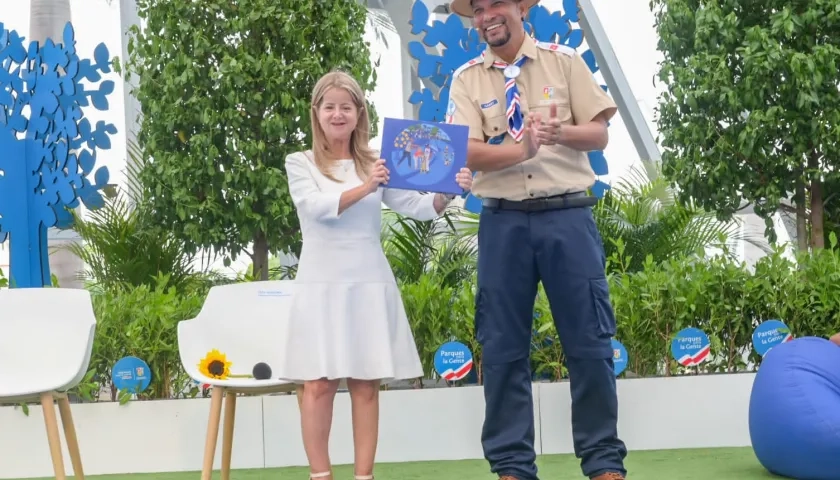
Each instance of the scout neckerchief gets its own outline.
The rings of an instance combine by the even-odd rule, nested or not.
[[[516,80],[527,57],[522,56],[512,64],[497,60],[493,62],[493,66],[503,70],[505,78],[506,114],[508,122],[508,132],[518,143],[522,138],[524,133],[523,116],[520,107],[520,95],[516,84]]]

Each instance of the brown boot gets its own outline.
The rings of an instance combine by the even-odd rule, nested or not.
[[[625,480],[625,478],[622,474],[615,472],[608,472],[592,478],[590,480]]]

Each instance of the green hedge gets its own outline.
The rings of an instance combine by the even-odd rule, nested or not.
[[[92,292],[94,312],[97,318],[97,325],[88,377],[78,390],[81,397],[92,401],[102,387],[110,391],[110,400],[124,403],[130,399],[130,393],[116,391],[112,379],[112,368],[119,359],[128,356],[135,356],[145,361],[151,370],[152,378],[149,388],[139,395],[138,399],[178,398],[191,397],[200,393],[199,389],[185,373],[182,367],[178,351],[177,326],[179,321],[196,317],[201,308],[208,289],[185,287],[179,289],[171,285],[169,276],[159,276],[154,279],[154,286],[144,285],[136,286],[114,285],[106,289],[98,289]]]
[[[611,295],[618,323],[617,338],[628,350],[628,366],[622,376],[650,376],[753,371],[761,360],[752,348],[752,331],[762,321],[775,318],[784,321],[796,337],[810,335],[827,337],[840,331],[840,252],[834,243],[827,249],[788,259],[779,250],[763,258],[751,270],[723,256],[712,258],[677,258],[657,263],[648,258],[639,272],[621,273],[629,259],[621,258],[621,244],[609,264]],[[122,356],[135,355],[148,361],[155,377],[149,390],[140,397],[145,399],[193,396],[201,393],[183,373],[177,353],[176,321],[194,316],[201,307],[207,288],[182,290],[169,287],[167,277],[161,277],[155,286],[120,287],[94,291],[94,307],[99,321],[89,377],[79,389],[82,397],[91,400],[100,387],[112,387],[110,368]],[[451,340],[462,341],[472,350],[475,360],[475,374],[461,383],[480,382],[481,347],[476,342],[473,322],[475,277],[450,281],[447,269],[422,274],[414,281],[401,283],[401,292],[427,378],[434,378],[434,355],[440,345]],[[566,377],[562,345],[556,335],[548,300],[541,289],[536,302],[532,359],[535,379],[555,381]],[[712,339],[711,359],[698,368],[682,368],[671,358],[670,345],[675,332],[690,326],[702,329]],[[128,400],[127,396],[112,390],[112,399]]]
[[[616,339],[623,343],[628,352],[628,366],[622,376],[662,376],[686,374],[754,371],[761,360],[752,348],[752,332],[758,324],[771,318],[784,321],[795,336],[829,336],[840,331],[840,253],[834,240],[828,249],[786,257],[780,249],[761,259],[750,269],[722,255],[711,258],[675,258],[658,264],[647,258],[640,272],[622,274],[622,267],[630,259],[621,259],[621,245],[616,256],[610,259],[610,276],[611,296],[618,324]],[[480,346],[475,342],[473,323],[474,280],[454,286],[441,286],[433,274],[402,286],[402,294],[422,358],[427,377],[432,378],[435,350],[446,341],[456,339],[468,345],[473,352],[476,365],[480,365]],[[557,380],[565,377],[562,346],[557,337],[546,296],[540,291],[535,308],[535,334],[531,353],[535,378]],[[674,334],[685,327],[695,327],[704,331],[711,339],[712,351],[709,360],[699,367],[683,368],[672,359],[670,347]]]

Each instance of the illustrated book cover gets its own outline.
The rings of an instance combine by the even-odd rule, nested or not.
[[[381,157],[386,161],[386,166],[390,172],[389,183],[382,186],[390,188],[459,195],[464,194],[463,190],[455,181],[456,173],[466,165],[468,136],[468,127],[460,125],[390,118],[385,118],[382,135]]]

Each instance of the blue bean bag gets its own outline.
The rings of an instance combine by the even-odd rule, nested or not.
[[[752,389],[749,408],[749,429],[753,450],[760,463],[772,474],[799,480],[840,480],[840,347],[825,339],[814,337],[803,337],[776,346],[767,353],[758,370]]]

